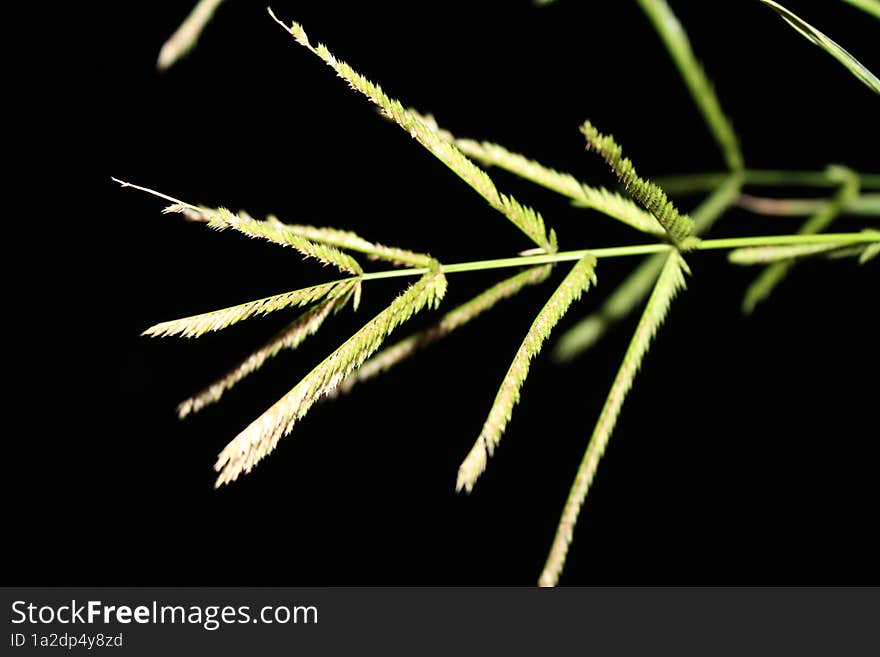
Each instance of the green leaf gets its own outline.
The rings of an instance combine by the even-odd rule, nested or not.
[[[880,80],[853,56],[833,40],[786,8],[772,0],[760,0],[779,14],[787,23],[815,45],[823,49],[842,64],[856,77],[860,80],[874,92],[880,94]]]

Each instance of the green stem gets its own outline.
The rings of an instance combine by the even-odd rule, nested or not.
[[[743,177],[741,173],[731,173],[694,211],[692,215],[694,222],[694,234],[699,236],[707,233],[728,208],[735,203],[740,194],[743,182]]]
[[[876,234],[860,232],[860,233],[793,234],[789,235],[726,238],[706,240],[695,246],[693,250],[707,250],[730,249],[751,246],[808,244],[830,244],[834,243],[849,244],[856,244],[880,241]]]
[[[825,171],[796,171],[748,169],[743,172],[745,185],[766,186],[821,187],[837,187],[840,183]],[[688,194],[711,190],[722,184],[729,175],[729,172],[712,172],[669,176],[655,179],[656,183],[669,194]],[[859,174],[861,189],[880,189],[880,174]]]
[[[766,216],[806,216],[814,214],[827,204],[828,200],[824,198],[766,198],[742,193],[737,200],[738,207],[754,213]],[[842,214],[862,216],[880,216],[880,193],[872,193],[858,196],[845,203],[841,210]]]
[[[665,252],[675,248],[671,245],[662,243],[569,251],[545,254],[440,265],[443,273],[454,273],[546,264],[579,260],[589,253],[598,258],[623,257]],[[694,251],[717,250],[725,250],[753,246],[804,244],[837,244],[846,245],[880,241],[875,233],[829,233],[827,234],[759,236],[715,239],[702,241],[693,246]],[[376,272],[364,274],[360,280],[373,280],[420,275],[427,272],[428,268],[411,268]]]
[[[734,172],[742,171],[744,166],[742,155],[738,140],[730,123],[723,113],[720,104],[711,84],[695,55],[685,31],[665,0],[638,0],[643,10],[650,20],[673,60],[707,126],[713,135],[721,150],[727,165]]]
[[[554,358],[559,361],[568,361],[594,346],[613,325],[630,314],[651,292],[667,258],[667,253],[658,253],[647,257],[609,294],[598,309],[568,328],[558,340],[554,349]],[[691,213],[694,223],[694,235],[704,235],[738,197],[742,179],[741,175],[732,173],[728,180],[700,203]]]

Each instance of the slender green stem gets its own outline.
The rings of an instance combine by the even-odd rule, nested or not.
[[[721,150],[727,165],[731,170],[737,172],[742,170],[744,166],[741,150],[735,133],[729,121],[724,115],[712,85],[695,55],[685,31],[665,0],[637,0],[652,23],[677,67],[699,111]]]
[[[855,244],[880,241],[876,234],[860,232],[861,233],[841,233],[801,234],[726,238],[706,240],[695,246],[693,250],[707,250],[730,249],[751,246],[776,245],[835,243],[848,244]]]
[[[674,246],[664,243],[592,249],[586,249],[546,254],[448,264],[441,265],[440,269],[445,273],[454,273],[546,264],[579,260],[589,253],[598,258],[624,257],[665,252],[671,250]],[[753,246],[838,243],[845,245],[880,241],[875,234],[859,233],[759,236],[716,239],[702,241],[693,246],[693,250],[725,250]],[[427,272],[428,268],[412,268],[368,273],[363,275],[362,280],[372,280],[420,275]]]
[[[824,198],[769,198],[745,194],[741,194],[737,200],[737,206],[751,212],[767,216],[805,216],[815,214],[829,201]],[[872,193],[858,196],[846,203],[841,210],[842,214],[865,216],[880,216],[880,193]]]
[[[798,230],[798,234],[805,235],[813,235],[820,234],[828,229],[844,205],[858,195],[859,189],[859,179],[856,173],[844,167],[836,167],[833,171],[839,178],[841,184],[836,194],[820,207]],[[756,305],[768,298],[776,287],[780,284],[794,264],[794,260],[787,259],[779,262],[775,262],[766,267],[747,289],[742,305],[743,313],[750,314],[755,309]]]
[[[651,292],[667,258],[668,253],[657,253],[647,257],[608,295],[599,308],[570,327],[558,340],[554,349],[554,357],[560,361],[568,361],[594,346],[612,326],[630,314]],[[714,191],[691,212],[694,223],[694,234],[699,235],[706,233],[738,197],[743,177],[737,173],[732,173],[726,182]]]
[[[622,257],[665,252],[675,247],[663,243],[579,250],[441,265],[443,273],[453,273],[547,264],[579,260],[589,253],[598,258]],[[876,236],[869,233],[841,233],[837,234],[762,236],[707,240],[698,242],[692,248],[696,250],[730,249],[751,246],[815,243],[830,243],[853,244],[878,241]],[[738,192],[741,179],[739,174],[718,174],[718,182],[722,187],[717,201],[718,207],[724,207]],[[425,267],[366,273],[356,279],[373,280],[420,275],[430,271]],[[120,185],[137,189],[197,210],[197,207],[151,189],[112,178]],[[747,182],[749,172],[744,173]],[[715,212],[706,212],[711,217]],[[774,172],[784,174],[793,172]],[[864,181],[864,175],[859,181]]]
[[[694,221],[694,234],[699,236],[707,233],[728,208],[735,203],[740,194],[744,178],[740,172],[729,174],[725,180],[691,213]]]
[[[839,186],[839,182],[825,171],[797,171],[748,169],[743,172],[745,185],[764,186],[781,186],[830,188]],[[728,171],[707,173],[685,174],[658,178],[654,181],[669,194],[689,194],[712,190],[724,182],[729,175]],[[880,189],[880,174],[865,174],[859,173],[859,177],[861,189]]]

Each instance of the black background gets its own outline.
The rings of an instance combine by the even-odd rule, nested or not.
[[[553,284],[530,290],[348,397],[319,405],[252,475],[214,492],[212,461],[223,445],[400,290],[400,281],[369,283],[357,318],[345,311],[295,353],[283,354],[199,416],[178,423],[173,407],[285,324],[287,312],[192,341],[138,338],[150,324],[328,280],[331,273],[280,248],[161,215],[162,201],[111,184],[111,175],[196,202],[355,230],[370,239],[430,252],[444,262],[504,257],[529,246],[516,229],[267,18],[262,2],[228,0],[191,55],[165,75],[153,70],[158,48],[189,11],[190,2],[95,3],[63,18],[47,9],[36,19],[49,28],[21,54],[33,107],[8,136],[24,138],[21,185],[9,195],[27,201],[9,219],[8,259],[23,237],[31,255],[9,289],[19,336],[7,343],[16,393],[9,398],[6,442],[23,452],[8,457],[7,578],[18,584],[530,584],[536,581],[570,483],[636,320],[631,319],[569,367],[538,359],[499,451],[470,497],[453,493],[456,468],[478,433],[508,362]],[[758,270],[733,269],[718,252],[691,256],[692,274],[631,393],[581,517],[562,584],[877,584],[877,351],[876,264],[859,267],[850,261],[804,263],[750,319],[739,313],[741,295]],[[614,135],[646,176],[722,167],[722,160],[660,42],[635,2],[566,0],[542,10],[527,2],[349,3],[276,1],[273,8],[405,103],[430,112],[456,134],[493,140],[597,184],[615,184],[598,158],[585,152],[577,127],[586,118]],[[735,125],[750,167],[817,169],[836,161],[863,171],[878,170],[878,97],[756,1],[673,2]],[[644,238],[498,171],[498,187],[541,209],[566,249],[642,242]],[[878,23],[842,2],[788,2],[876,70]],[[733,211],[719,223],[715,235],[795,232],[799,219],[764,218]],[[620,259],[600,262],[599,285],[564,319],[556,335],[596,306],[636,261]],[[501,278],[501,273],[451,275],[447,309]],[[839,230],[859,230],[866,221],[841,217]],[[438,315],[425,312],[407,328],[426,326]]]

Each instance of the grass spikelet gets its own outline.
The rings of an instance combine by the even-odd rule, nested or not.
[[[192,206],[176,203],[165,208],[164,213],[184,212],[188,219],[193,220],[201,216],[210,228],[220,231],[232,229],[252,238],[261,239],[284,246],[291,247],[306,257],[314,258],[323,264],[334,266],[343,272],[358,276],[364,273],[361,266],[349,255],[332,246],[311,241],[291,230],[281,222],[255,220],[245,213],[235,214],[224,208],[199,208],[195,211]]]
[[[828,167],[828,172],[839,180],[841,186],[835,196],[831,199],[804,223],[797,233],[803,235],[817,234],[825,230],[833,221],[847,203],[857,196],[859,189],[859,177],[855,172],[840,166]],[[776,287],[787,275],[794,262],[793,260],[775,262],[767,267],[753,282],[746,291],[742,305],[743,312],[747,314],[752,313],[757,305],[768,298]]]
[[[567,362],[582,354],[595,345],[610,328],[630,314],[650,293],[666,259],[665,254],[657,254],[644,259],[612,293],[602,304],[598,310],[581,320],[562,335],[555,346],[553,355],[558,362]],[[710,229],[721,215],[737,200],[742,183],[742,177],[738,174],[730,174],[724,182],[693,211],[695,234],[702,234]]]
[[[315,402],[325,395],[376,351],[391,332],[425,306],[436,307],[445,294],[446,280],[437,263],[432,268],[381,312],[319,364],[285,395],[246,428],[221,451],[215,464],[215,470],[219,473],[215,484],[217,487],[235,480],[240,474],[250,472],[254,465],[275,448],[281,437],[289,433],[297,421],[305,415]]]
[[[416,115],[406,110],[400,102],[387,96],[378,85],[374,84],[358,73],[347,64],[335,58],[322,43],[316,47],[311,44],[302,26],[294,22],[289,28],[270,11],[270,16],[291,34],[298,43],[311,51],[336,71],[337,75],[347,81],[351,88],[359,92],[380,108],[385,117],[391,119],[440,160],[478,193],[494,208],[503,214],[538,246],[548,253],[556,251],[556,240],[553,231],[546,232],[543,218],[537,211],[522,205],[512,197],[501,194],[487,173],[478,167],[453,144],[443,139]]]
[[[626,190],[631,195],[653,214],[666,231],[674,244],[681,248],[685,240],[693,230],[693,221],[689,216],[680,214],[660,187],[639,177],[631,161],[623,156],[621,147],[614,141],[613,137],[601,134],[588,120],[580,127],[589,149],[599,154],[612,169]]]
[[[859,258],[859,264],[864,264],[880,255],[880,242],[876,242],[878,243],[874,243],[867,245]]]
[[[340,229],[293,224],[283,224],[287,230],[294,234],[316,243],[329,245],[342,249],[360,252],[365,254],[372,260],[382,260],[397,265],[407,265],[415,267],[428,267],[433,260],[430,255],[411,251],[368,241],[353,232]],[[267,220],[281,223],[275,216],[270,215]]]
[[[161,71],[166,70],[194,48],[203,30],[224,0],[200,0],[183,22],[166,42],[162,46],[157,62],[157,68]]]
[[[206,223],[213,228],[220,230],[231,228],[249,236],[292,247],[308,257],[313,257],[325,264],[331,264],[346,272],[358,275],[364,274],[360,266],[353,258],[337,249],[345,249],[366,253],[370,258],[419,267],[429,267],[434,260],[429,255],[369,242],[352,232],[335,229],[282,223],[275,215],[269,215],[265,221],[257,221],[242,211],[236,215],[223,208],[214,209],[190,204],[150,188],[111,178],[123,187],[136,189],[171,202],[162,212],[167,213],[179,213],[189,221]]]
[[[779,245],[759,247],[749,247],[733,250],[728,255],[728,261],[734,264],[745,265],[763,264],[796,259],[830,252],[839,249],[839,245],[831,244],[806,244],[804,245]],[[860,245],[859,254],[863,251],[864,247]]]
[[[585,500],[598,466],[614,428],[624,401],[653,338],[666,316],[672,300],[685,285],[684,274],[689,271],[686,263],[677,251],[670,251],[650,298],[647,303],[608,395],[595,427],[564,508],[551,549],[539,581],[539,586],[555,586],[562,571],[579,512]]]
[[[687,34],[665,0],[639,0],[639,4],[654,26],[675,63],[707,125],[712,133],[721,150],[728,168],[734,171],[741,171],[744,165],[740,146],[732,125],[723,112],[712,84],[692,50]]]
[[[456,485],[457,490],[470,492],[479,476],[484,471],[489,457],[493,454],[510,419],[515,405],[519,401],[521,389],[527,376],[531,360],[540,352],[542,346],[554,327],[574,302],[595,283],[595,272],[596,258],[588,253],[577,262],[538,314],[516,354],[504,378],[482,430],[473,447],[459,468]]]
[[[786,8],[772,0],[759,0],[775,11],[793,28],[808,40],[828,53],[844,66],[847,70],[875,93],[880,94],[880,79],[875,75],[853,56],[833,40]]]
[[[264,345],[239,363],[222,377],[178,405],[177,410],[178,416],[182,419],[191,413],[197,412],[208,405],[217,402],[224,393],[250,374],[257,370],[268,360],[283,350],[292,350],[299,346],[307,337],[316,333],[331,312],[346,302],[348,295],[331,299],[327,299],[308,310],[281,331]]]
[[[645,299],[651,291],[667,257],[662,253],[647,257],[614,290],[601,305],[598,310],[581,320],[562,335],[555,346],[552,357],[559,362],[567,362],[587,351],[601,339],[610,327],[628,316],[637,304]]]
[[[867,237],[870,241],[859,240],[856,244],[841,246],[833,250],[819,254],[831,259],[836,259],[857,257],[859,264],[864,264],[877,256],[880,251],[880,230],[870,228],[866,228],[858,235],[861,237]]]
[[[189,338],[198,337],[208,332],[217,331],[256,315],[263,315],[290,307],[305,306],[325,298],[335,299],[348,293],[355,283],[355,279],[348,278],[308,287],[256,300],[219,310],[160,323],[145,330],[142,335],[157,337],[180,336]]]
[[[447,313],[437,324],[416,333],[384,349],[373,356],[344,380],[340,384],[330,395],[347,394],[356,384],[364,382],[387,371],[395,365],[411,356],[419,350],[437,341],[492,308],[499,302],[515,295],[525,287],[543,282],[553,269],[549,266],[540,266],[521,272],[494,285],[477,296]]]
[[[580,181],[570,174],[558,171],[543,165],[520,154],[509,151],[500,145],[489,142],[481,142],[465,139],[458,139],[454,142],[465,154],[488,166],[496,166],[569,198],[579,206],[596,210],[640,231],[657,236],[665,236],[665,231],[653,215],[647,212],[625,197],[601,187],[595,188]]]

